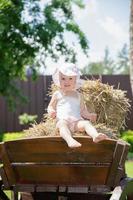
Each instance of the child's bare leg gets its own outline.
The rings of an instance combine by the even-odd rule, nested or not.
[[[83,121],[79,121],[77,125],[77,126],[79,130],[80,131],[81,131],[85,130],[88,135],[92,137],[94,142],[96,143],[100,141],[104,140],[108,138],[105,134],[101,133],[98,133],[94,126],[88,121],[86,120],[81,120]]]
[[[69,129],[67,125],[67,122],[65,120],[61,120],[58,124],[60,124],[58,126],[60,134],[60,135],[67,143],[70,148],[74,148],[82,146],[81,145],[81,144],[73,138]]]

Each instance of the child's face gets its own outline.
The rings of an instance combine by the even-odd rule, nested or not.
[[[59,74],[59,78],[61,89],[65,91],[70,91],[74,89],[75,89],[76,83],[76,76],[67,76],[63,74],[60,72]]]

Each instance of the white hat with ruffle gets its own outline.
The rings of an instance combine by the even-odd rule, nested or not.
[[[79,88],[81,84],[80,79],[80,75],[81,75],[80,71],[76,66],[75,64],[71,63],[70,63],[65,64],[67,63],[64,64],[60,67],[56,68],[56,69],[52,76],[54,84],[58,86],[59,87],[60,87],[59,74],[60,71],[63,75],[70,76],[74,76],[78,77],[76,79],[76,88]]]

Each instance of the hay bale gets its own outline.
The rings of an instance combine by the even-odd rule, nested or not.
[[[115,138],[119,137],[119,130],[125,126],[125,120],[127,116],[130,106],[129,100],[126,96],[126,92],[119,89],[114,89],[113,86],[106,84],[101,83],[100,80],[85,80],[82,87],[81,87],[79,91],[83,97],[83,99],[89,111],[97,113],[97,120],[95,124],[94,125],[98,131],[106,134],[111,138]],[[33,124],[29,129],[25,131],[28,138],[29,137],[34,137],[47,135],[54,136],[52,135],[57,135],[60,133],[55,132],[55,120],[49,118],[47,114],[45,114],[43,120],[40,124]],[[58,88],[52,84],[49,93],[50,97],[54,91]],[[86,133],[77,133],[77,132],[73,134],[76,135],[83,135]]]
[[[129,99],[127,99],[126,95],[126,91],[123,91],[119,89],[114,89],[114,87],[107,84],[104,84],[102,83],[98,80],[88,80],[84,82],[83,86],[80,90],[83,96],[84,100],[85,103],[88,109],[89,110],[93,112],[97,113],[97,124],[103,124],[109,128],[111,128],[114,130],[118,131],[125,126],[125,120],[127,116],[130,106]]]

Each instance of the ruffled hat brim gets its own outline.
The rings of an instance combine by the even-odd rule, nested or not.
[[[62,65],[61,67],[57,67],[55,71],[52,76],[54,84],[59,87],[60,87],[59,74],[60,72],[65,75],[68,76],[76,76],[76,88],[79,88],[81,86],[80,75],[81,75],[80,70],[74,65],[76,64],[67,64],[69,63]]]

